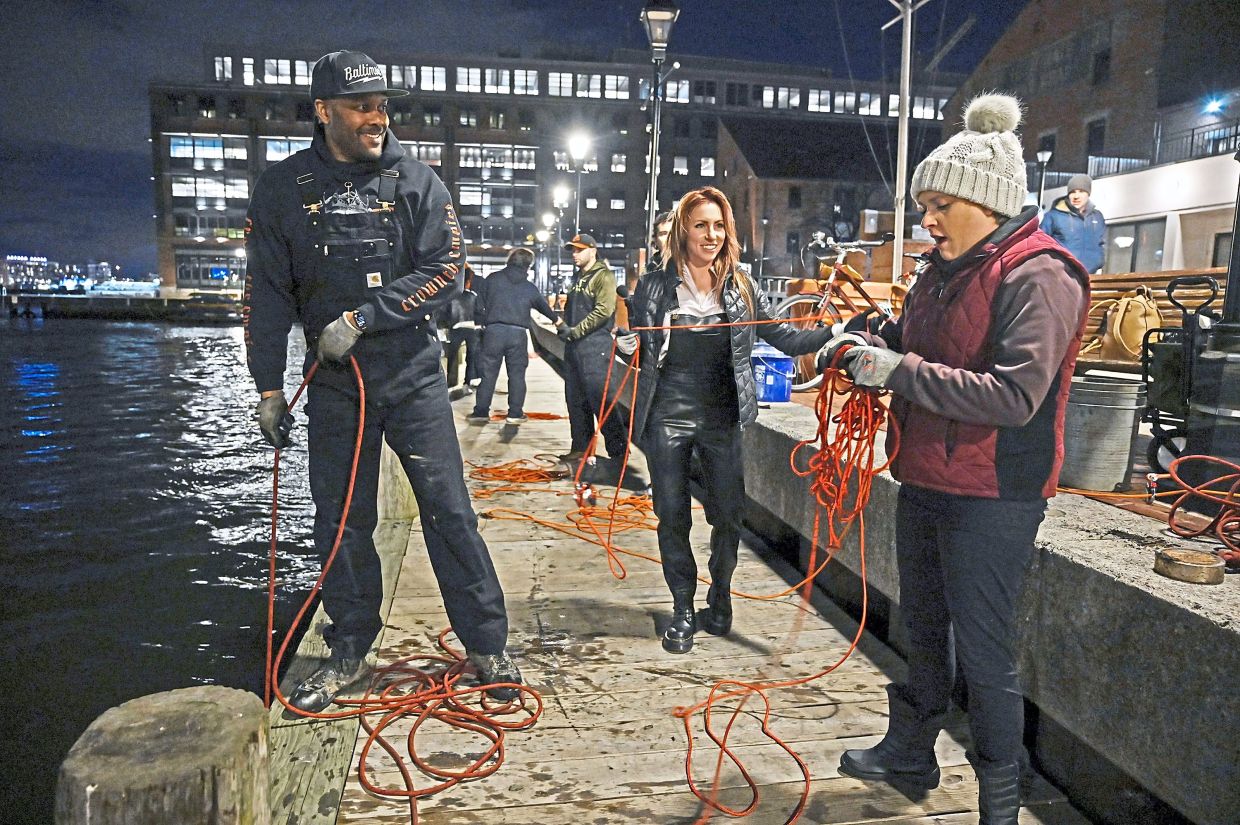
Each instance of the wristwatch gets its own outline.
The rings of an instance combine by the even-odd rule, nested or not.
[[[355,310],[352,312],[353,322],[359,332],[365,333],[368,328],[368,322],[363,313],[359,310]]]

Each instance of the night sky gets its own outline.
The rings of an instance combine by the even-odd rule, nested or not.
[[[482,55],[519,46],[527,56],[565,36],[604,55],[611,47],[649,48],[638,16],[644,0],[372,0],[361,4],[330,0],[213,0],[209,2],[128,2],[124,0],[50,0],[46,2],[3,2],[7,48],[0,60],[4,86],[0,101],[0,254],[43,255],[66,264],[109,259],[133,275],[155,270],[155,254],[147,86],[150,81],[204,82],[207,44],[235,43],[259,57],[268,52],[283,53],[291,43],[315,53],[353,47],[378,58],[422,52]],[[837,77],[875,78],[899,70],[900,26],[881,34],[879,28],[898,13],[888,0],[784,0],[778,3],[737,0],[680,0],[681,13],[672,35],[668,58],[691,54],[831,68]],[[971,31],[941,64],[941,70],[969,73],[1028,0],[932,0],[917,13],[915,49],[928,57],[973,13],[978,18]]]

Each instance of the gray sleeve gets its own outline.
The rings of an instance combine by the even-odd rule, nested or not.
[[[930,362],[915,353],[906,353],[888,382],[888,388],[927,410],[964,423],[1015,428],[1028,422],[1042,403],[1069,346],[1078,331],[1085,308],[1085,289],[1061,258],[1050,254],[1034,257],[1011,272],[996,293],[993,310],[994,367],[981,373]]]

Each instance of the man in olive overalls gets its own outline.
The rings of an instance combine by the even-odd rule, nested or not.
[[[462,239],[448,191],[430,168],[408,156],[388,127],[387,99],[407,92],[388,88],[383,70],[364,53],[344,51],[327,54],[314,65],[310,90],[317,116],[312,146],[267,169],[254,186],[246,227],[248,267],[244,294],[246,359],[261,396],[257,411],[263,436],[276,448],[287,446],[292,423],[282,391],[288,333],[295,320],[302,323],[307,345],[306,372],[315,358],[321,363],[307,393],[309,472],[315,508],[314,543],[325,561],[339,526],[357,432],[359,392],[350,362],[355,358],[366,387],[365,427],[351,506],[338,553],[322,587],[323,605],[332,624],[323,632],[332,655],[290,695],[292,706],[315,713],[367,674],[366,656],[381,627],[382,574],[372,535],[377,523],[377,490],[382,437],[399,457],[415,492],[427,551],[453,628],[484,684],[521,682],[519,671],[505,652],[508,628],[502,590],[471,506],[432,317],[437,309],[461,291]],[[492,688],[498,698],[515,698],[516,688]]]
[[[575,235],[564,247],[571,252],[576,270],[568,291],[563,325],[558,328],[558,335],[565,342],[564,377],[571,439],[570,452],[560,458],[574,463],[582,457],[595,431],[595,420],[602,417],[604,388],[613,347],[611,334],[616,308],[616,282],[610,268],[597,258],[597,245],[592,236],[583,233]],[[624,411],[615,410],[602,422],[601,431],[610,459],[620,460],[624,457],[628,436],[621,419]],[[609,392],[614,394],[618,382],[624,378],[623,370],[614,372]]]

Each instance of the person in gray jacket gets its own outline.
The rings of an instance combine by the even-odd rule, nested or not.
[[[1100,272],[1105,260],[1105,245],[1106,223],[1104,217],[1091,200],[1092,180],[1087,174],[1078,174],[1070,178],[1067,185],[1067,194],[1057,199],[1043,217],[1041,223],[1042,230],[1056,240],[1074,256],[1089,273]]]

